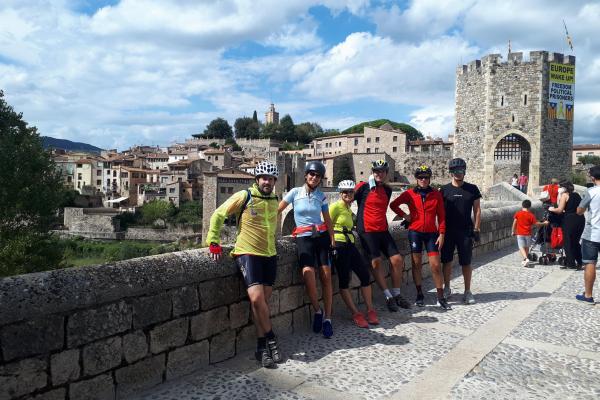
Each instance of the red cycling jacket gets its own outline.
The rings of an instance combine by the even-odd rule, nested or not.
[[[441,192],[432,188],[427,193],[423,201],[420,193],[414,188],[405,191],[390,204],[390,208],[400,216],[404,218],[405,214],[400,208],[400,204],[407,204],[410,211],[411,221],[409,229],[414,231],[428,233],[438,232],[443,235],[446,230],[444,202]]]
[[[388,185],[383,184],[379,184],[372,188],[370,188],[368,183],[364,182],[359,182],[355,188],[355,199],[358,205],[357,216],[357,230],[359,233],[372,232],[384,232],[388,230],[387,218],[386,214],[392,191]]]

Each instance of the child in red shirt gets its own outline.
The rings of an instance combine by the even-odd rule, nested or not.
[[[534,267],[529,263],[528,256],[529,248],[531,244],[532,226],[540,226],[545,225],[549,222],[539,222],[533,213],[529,210],[531,207],[531,200],[524,200],[522,203],[522,210],[515,213],[512,228],[512,234],[517,236],[517,241],[520,252],[524,259],[522,263],[522,267]]]

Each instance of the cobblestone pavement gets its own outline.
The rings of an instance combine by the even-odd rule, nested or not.
[[[506,249],[475,260],[473,276],[473,290],[477,303],[469,306],[461,304],[463,287],[459,269],[455,270],[452,282],[451,311],[443,312],[434,305],[434,289],[428,293],[426,307],[393,313],[385,312],[382,303],[378,308],[381,325],[368,330],[353,327],[347,314],[334,317],[335,336],[328,340],[311,333],[298,334],[280,339],[282,352],[288,359],[275,370],[261,369],[248,353],[191,376],[164,384],[138,396],[136,400],[163,399],[419,399],[600,399],[600,305],[579,304],[573,297],[583,288],[582,272],[561,270],[556,266],[535,265],[533,269],[520,267],[518,254]],[[405,297],[414,298],[413,288],[406,288]]]

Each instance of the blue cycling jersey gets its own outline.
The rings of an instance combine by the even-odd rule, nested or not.
[[[308,194],[305,186],[294,188],[287,193],[283,199],[286,203],[292,204],[294,212],[294,216],[295,222],[297,227],[304,226],[319,225],[323,224],[321,213],[328,210],[328,204],[326,196],[318,188]],[[298,237],[310,236],[312,232],[306,232],[304,233],[298,234]]]

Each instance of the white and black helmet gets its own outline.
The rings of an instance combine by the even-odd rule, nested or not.
[[[275,178],[279,178],[278,177],[279,172],[277,166],[269,161],[265,160],[257,164],[254,171],[254,175],[258,177],[259,176],[271,176]]]
[[[354,190],[355,186],[355,185],[354,181],[350,180],[343,180],[338,183],[338,191],[341,192],[349,190]]]

